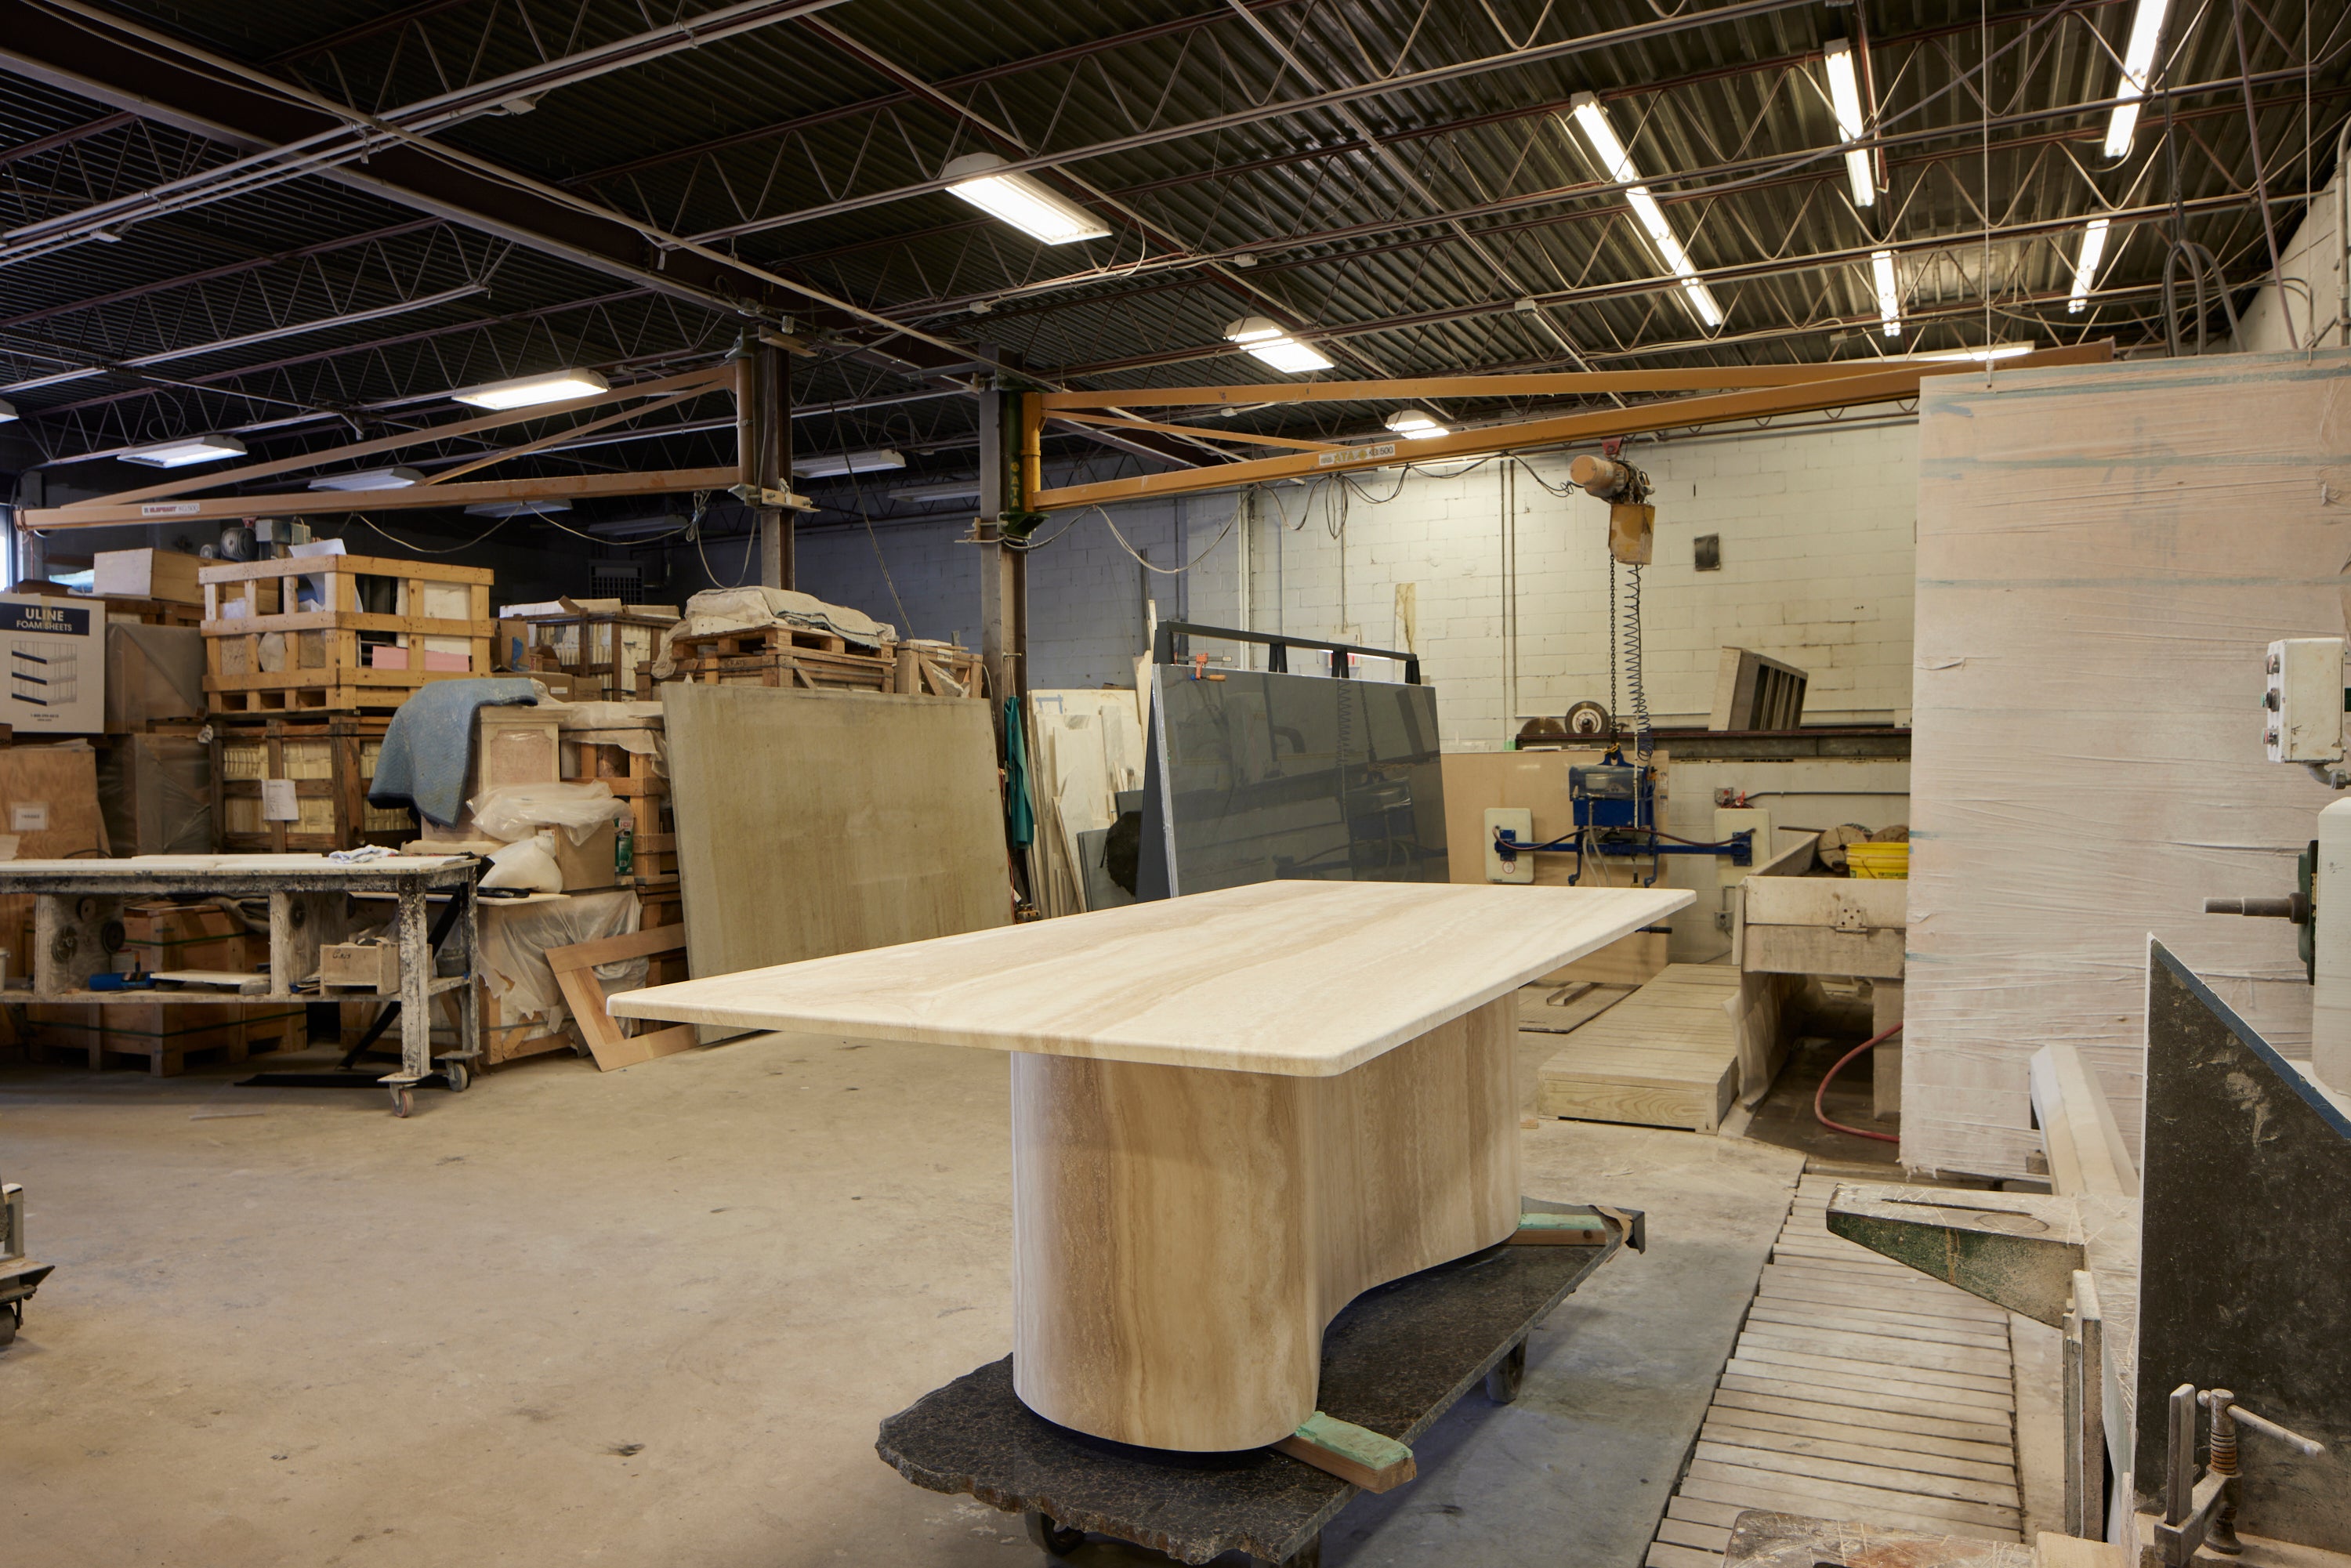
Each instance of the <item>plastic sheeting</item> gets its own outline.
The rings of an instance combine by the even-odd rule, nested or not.
[[[687,601],[684,617],[665,632],[653,670],[657,678],[667,679],[675,669],[672,650],[674,639],[783,625],[826,632],[869,650],[896,640],[895,629],[855,610],[828,603],[803,592],[772,588],[713,589],[694,594]]]
[[[550,950],[637,931],[642,911],[634,892],[618,891],[575,894],[564,899],[520,904],[485,904],[478,926],[485,986],[498,1003],[501,1018],[510,1024],[533,1017],[544,1019],[548,1033],[561,1029],[569,1018],[556,980],[544,956]],[[640,958],[598,967],[593,972],[612,991],[643,988],[650,972],[649,959]]]
[[[96,793],[110,848],[116,855],[208,854],[215,851],[210,744],[188,736],[139,734],[123,737],[99,757]]]
[[[512,843],[546,828],[561,830],[575,847],[585,844],[601,827],[629,816],[627,802],[614,796],[604,781],[501,786],[483,792],[466,802],[476,825],[493,837]]]
[[[2031,1125],[2027,1061],[2042,1045],[2063,1040],[2084,1051],[2137,1150],[2148,937],[2151,931],[2287,1054],[2306,1054],[2311,997],[2287,923],[2202,915],[2207,895],[2287,894],[2328,791],[2299,769],[2262,759],[2265,646],[2277,638],[2346,634],[2351,499],[2351,354],[2231,356],[1931,379],[1922,401],[1902,1159],[1910,1167],[2017,1176],[2040,1143]]]

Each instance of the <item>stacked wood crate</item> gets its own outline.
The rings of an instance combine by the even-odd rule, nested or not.
[[[852,650],[844,637],[818,630],[781,625],[676,637],[671,642],[674,681],[973,697],[982,696],[977,652],[935,642],[883,643],[871,653]],[[643,700],[657,695],[649,668],[639,674],[638,696]]]
[[[508,609],[501,618],[501,660],[517,673],[550,678],[550,689],[572,701],[628,700],[638,692],[640,672],[647,672],[659,653],[663,638],[678,618],[674,607],[623,604],[617,601],[562,601],[558,613],[534,613]]]
[[[413,820],[408,810],[371,807],[366,799],[389,725],[389,719],[346,714],[313,714],[248,720],[215,719],[212,749],[214,790],[221,848],[227,852],[322,852],[370,844],[397,847],[413,836]],[[266,780],[287,780],[291,787],[294,819],[270,818],[265,804]]]
[[[634,888],[646,907],[646,927],[674,921],[678,881],[674,818],[671,808],[661,714],[656,711],[639,711],[628,726],[573,731],[562,743],[562,775],[567,782],[600,781],[630,807],[633,841],[632,872],[619,879],[619,885]],[[626,733],[626,740],[603,738]]]
[[[485,676],[493,674],[489,570],[374,558],[321,555],[204,568],[202,571],[208,669],[205,683],[214,714],[255,716],[285,713],[389,711],[419,687],[435,680]]]

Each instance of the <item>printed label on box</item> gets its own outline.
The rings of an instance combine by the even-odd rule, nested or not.
[[[49,824],[49,810],[47,801],[14,803],[11,808],[10,818],[11,832],[17,835],[47,831]]]
[[[295,780],[288,779],[265,779],[260,780],[261,789],[262,818],[264,821],[298,821],[300,814]]]

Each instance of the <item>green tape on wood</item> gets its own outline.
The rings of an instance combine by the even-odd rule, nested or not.
[[[1362,1427],[1317,1412],[1296,1429],[1296,1437],[1374,1471],[1383,1471],[1413,1459],[1408,1447]]]

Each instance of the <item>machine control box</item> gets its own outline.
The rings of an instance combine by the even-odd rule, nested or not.
[[[2274,641],[2267,650],[2263,715],[2265,755],[2272,763],[2335,762],[2345,757],[2344,723],[2346,697],[2343,664],[2346,641],[2341,638],[2309,638]]]

